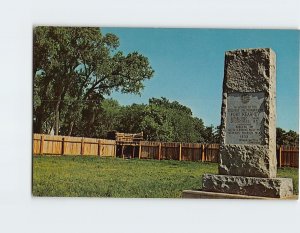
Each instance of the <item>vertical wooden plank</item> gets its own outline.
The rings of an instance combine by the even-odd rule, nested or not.
[[[204,147],[205,157],[205,161],[206,161],[210,162],[211,160],[211,144],[209,144]]]
[[[202,144],[201,147],[201,161],[204,162],[205,160],[205,153],[204,144]]]
[[[279,151],[279,166],[281,169],[282,165],[282,147],[280,144]]]
[[[203,145],[199,144],[198,150],[200,151],[197,151],[198,155],[198,161],[201,161],[202,160],[201,155],[202,155],[201,152],[202,154],[201,146]]]
[[[68,137],[64,137],[64,155],[71,154],[69,151],[71,150],[69,150],[70,146],[72,146],[73,144],[74,143],[70,143],[70,139]]]
[[[289,151],[290,157],[290,167],[293,167],[293,154],[291,150],[292,150],[291,146],[289,149],[290,153]]]
[[[65,139],[66,138],[62,137],[61,142],[61,155],[64,155],[65,153]]]
[[[288,163],[286,165],[290,167],[291,163],[291,157],[289,151],[286,151],[285,153],[285,157],[289,158],[288,159]],[[286,150],[288,149],[290,148],[286,148]]]
[[[123,160],[125,159],[124,150],[124,145],[122,145],[122,149],[121,152]]]
[[[40,149],[40,154],[43,155],[44,141],[44,135],[41,135]]]
[[[83,157],[84,153],[84,138],[82,138],[81,141],[81,154]]]
[[[292,166],[295,167],[296,167],[295,158],[294,148],[292,148],[293,152],[292,150]]]
[[[192,161],[195,161],[195,145],[193,145],[192,148]]]
[[[161,143],[160,141],[158,148],[158,160],[161,160]]]
[[[116,142],[112,145],[114,145],[113,152],[114,153],[113,156],[114,157],[116,158],[117,152],[117,146]]]
[[[180,143],[179,146],[179,161],[183,160],[182,159],[182,143]]]
[[[141,159],[142,147],[141,142],[139,142],[139,159]]]
[[[135,156],[135,145],[131,146],[133,147],[132,156],[133,160]]]
[[[298,153],[296,153],[296,149],[294,146],[293,150],[294,160],[294,167],[297,167],[298,165],[297,159]]]
[[[292,153],[292,166],[295,167],[295,156],[293,155],[295,155],[294,151],[294,147]]]
[[[101,139],[99,139],[98,142],[98,156],[101,157]]]
[[[296,158],[295,163],[295,167],[299,168],[299,147],[297,150],[295,147],[295,160]]]

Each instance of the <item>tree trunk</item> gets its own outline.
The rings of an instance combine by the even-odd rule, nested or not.
[[[33,123],[33,132],[36,133],[43,133],[42,130],[42,122],[40,118],[41,117],[36,117],[36,121],[34,122]]]
[[[60,108],[60,103],[61,101],[59,100],[56,105],[55,110],[55,135],[58,135],[59,133],[59,122],[60,124],[59,120],[60,122],[59,116],[60,110],[59,112]]]
[[[61,104],[63,99],[64,99],[67,89],[65,88],[64,87],[63,83],[61,83],[61,87],[58,93],[59,93],[58,98],[58,102],[56,103],[55,110],[55,135],[59,135],[60,121],[60,116],[61,106],[62,108]]]
[[[71,136],[74,124],[74,121],[72,121],[69,126],[68,136]]]
[[[39,106],[36,111],[36,117],[35,115],[36,119],[34,123],[33,121],[33,132],[36,133],[43,133],[42,130],[43,119],[43,115],[42,106]]]

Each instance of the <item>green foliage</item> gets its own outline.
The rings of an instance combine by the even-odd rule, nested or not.
[[[99,115],[97,117],[95,130],[98,138],[106,138],[108,132],[116,128],[120,123],[121,110],[122,108],[116,100],[110,99],[106,99],[101,102]]]
[[[113,129],[115,129],[120,132],[133,133],[141,132],[143,130],[141,124],[141,123],[146,116],[147,118],[146,111],[146,105],[142,104],[133,104],[129,106],[123,106],[120,111],[120,117],[119,124]]]
[[[34,196],[70,196],[93,197],[142,197],[159,198],[180,198],[183,189],[201,189],[201,176],[205,173],[217,174],[217,163],[208,163],[181,161],[175,161],[140,160],[134,159],[130,160],[126,160],[110,158],[84,157],[33,157],[33,187],[32,191]],[[278,177],[288,177],[293,178],[294,186],[294,193],[298,195],[298,169],[292,168],[278,169]]]
[[[83,117],[78,116],[81,122],[74,126],[73,135],[87,135],[88,137],[105,138],[107,134],[107,132],[115,130],[120,132],[133,133],[143,132],[145,140],[154,140],[173,142],[171,141],[192,142],[205,142],[206,133],[206,129],[201,119],[192,116],[191,110],[175,101],[171,102],[165,98],[157,99],[153,98],[149,100],[149,104],[134,104],[127,106],[120,106],[116,100],[110,99],[104,99],[98,105],[91,107],[87,107],[82,111]],[[62,130],[67,130],[67,128],[62,127]]]
[[[148,59],[139,53],[135,52],[124,55],[122,51],[117,50],[119,43],[118,37],[112,34],[102,35],[99,28],[79,27],[35,27],[33,34],[33,44],[34,104],[34,132],[43,133],[47,133],[54,127],[56,134],[72,134],[73,129],[80,128],[79,123],[83,121],[89,134],[93,132],[92,126],[99,111],[99,103],[104,99],[104,95],[109,95],[112,91],[117,90],[126,93],[130,93],[139,94],[143,87],[143,81],[152,77],[154,72],[149,63]]]
[[[147,110],[147,116],[143,122],[142,121],[143,130],[145,134],[149,140],[170,141],[193,142],[203,142],[203,133],[205,129],[204,125],[202,120],[198,118],[192,116],[192,110],[176,101],[171,102],[167,99],[163,97],[159,99],[155,98],[149,99],[149,104]]]
[[[141,123],[142,130],[146,139],[146,140],[155,141],[174,141],[173,133],[174,129],[172,126],[172,123],[170,117],[170,111],[168,108],[150,103],[147,107],[146,110],[146,115],[142,122]]]
[[[206,128],[204,134],[204,139],[205,143],[220,143],[220,127],[218,126],[219,127],[215,127],[212,125],[207,127]]]
[[[172,102],[163,97],[159,99],[153,98],[149,99],[149,104],[135,104],[123,107],[121,111],[120,125],[115,128],[119,131],[124,132],[134,133],[143,131],[146,140],[159,141],[165,141],[172,142],[176,141],[187,142],[204,142],[204,137],[205,127],[202,120],[192,116],[192,110],[176,101]]]
[[[299,144],[299,134],[297,132],[290,130],[287,132],[284,130],[280,128],[277,128],[276,131],[276,141],[277,145],[281,145],[298,146]]]

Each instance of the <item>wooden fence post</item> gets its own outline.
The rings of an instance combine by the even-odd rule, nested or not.
[[[84,153],[84,138],[82,138],[81,141],[81,154],[83,157]]]
[[[141,159],[142,148],[141,141],[139,143],[139,159]]]
[[[101,157],[101,139],[99,139],[98,142],[98,156]]]
[[[122,145],[122,155],[123,161],[125,159],[124,150],[124,145]]]
[[[183,160],[182,159],[182,143],[180,143],[179,146],[179,161]]]
[[[44,135],[41,135],[40,149],[40,154],[43,155],[44,141]]]
[[[64,155],[65,153],[65,139],[66,138],[62,137],[62,144],[61,151],[61,155]]]
[[[114,148],[114,156],[116,159],[117,151],[117,145],[115,141]]]
[[[196,159],[195,156],[196,158],[195,153],[195,149],[193,145],[192,154],[192,161],[196,161]]]
[[[160,141],[158,148],[158,160],[161,160],[161,143]]]
[[[133,149],[132,154],[133,159],[134,159],[135,153],[135,145],[133,145],[132,148]]]
[[[204,162],[205,160],[205,148],[204,144],[202,144],[201,149],[201,161]]]
[[[282,165],[282,147],[280,144],[279,149],[279,166],[281,169]]]

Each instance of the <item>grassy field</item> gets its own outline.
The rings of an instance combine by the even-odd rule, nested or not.
[[[116,158],[79,157],[64,157],[34,157],[33,162],[33,196],[69,196],[92,197],[124,197],[177,198],[181,197],[182,190],[189,189],[197,189],[201,188],[201,178],[204,173],[217,173],[217,164],[213,163],[203,163],[199,162],[143,160],[131,159],[133,160],[124,160]],[[295,194],[298,194],[298,169],[290,168],[278,169],[278,177],[293,177]]]

